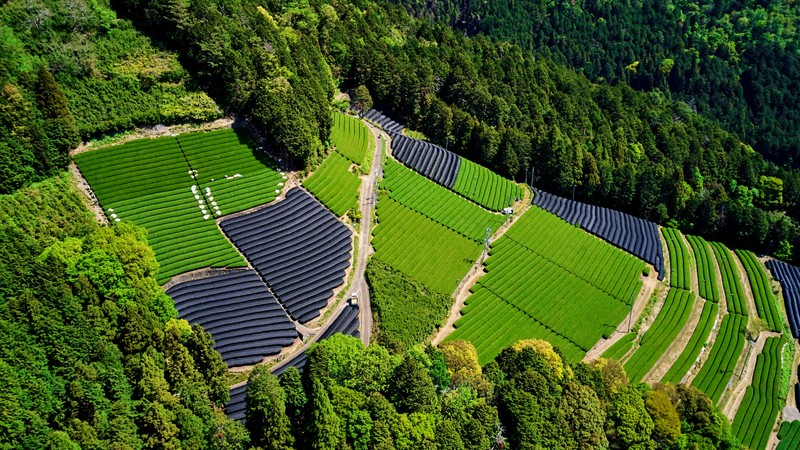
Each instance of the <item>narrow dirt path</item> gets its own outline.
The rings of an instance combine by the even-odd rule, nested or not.
[[[652,383],[660,381],[686,348],[699,323],[705,302],[702,297],[696,296],[689,318],[687,322],[667,349],[643,378],[644,382]]]
[[[733,420],[742,401],[747,387],[751,385],[753,378],[757,357],[762,352],[768,337],[779,337],[780,333],[768,332],[765,331],[760,333],[751,350],[748,342],[745,346],[743,353],[747,359],[744,363],[744,367],[731,377],[731,382],[732,390],[723,395],[723,400],[728,397],[721,409],[723,413],[731,420]],[[737,363],[737,369],[739,369],[741,363]]]
[[[699,266],[697,263],[698,258],[694,253],[693,249],[689,243],[687,238],[683,233],[679,233],[685,246],[687,250],[687,254],[690,255],[689,262],[693,267],[693,269],[690,269],[690,290],[699,296]]]
[[[109,222],[107,217],[88,182],[84,177],[80,170],[74,162],[70,162],[68,168],[72,175],[74,184],[83,195],[83,199],[86,206],[93,214],[97,222],[103,225],[108,225]]]
[[[734,253],[732,253],[733,258],[739,278],[740,282],[742,285],[749,316],[754,318],[758,317],[752,289],[746,272],[743,265],[738,256]]]
[[[471,294],[470,290],[475,283],[486,273],[483,269],[483,263],[487,256],[485,248],[481,255],[458,285],[456,297],[448,315],[444,325],[440,328],[432,340],[432,345],[438,345],[444,338],[455,330],[454,324],[461,316],[461,312],[466,300]],[[489,244],[500,238],[530,207],[532,198],[529,190],[526,189],[524,198],[513,206],[514,210],[513,216],[501,225],[489,239]]]
[[[632,313],[623,320],[612,335],[607,339],[601,339],[588,351],[583,359],[584,362],[590,362],[596,360],[601,357],[604,352],[629,333],[634,324],[638,321],[649,303],[655,290],[662,283],[657,280],[657,274],[655,270],[651,270],[649,276],[642,279],[643,285],[633,305]]]

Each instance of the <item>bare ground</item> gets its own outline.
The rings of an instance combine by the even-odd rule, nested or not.
[[[623,320],[612,335],[607,339],[602,339],[595,344],[587,353],[583,359],[587,363],[598,359],[609,348],[630,332],[631,327],[639,320],[643,312],[646,308],[655,290],[662,283],[657,280],[657,275],[655,270],[651,270],[649,276],[642,278],[643,286],[636,299],[633,306],[632,314]]]
[[[685,349],[698,325],[705,302],[700,296],[696,297],[688,320],[680,332],[659,359],[645,376],[642,380],[649,383],[660,381]]]
[[[694,254],[693,250],[686,237],[683,233],[680,233],[683,242],[686,247],[688,256],[690,254],[690,263],[693,267],[693,270],[690,270],[690,290],[695,293],[699,296],[699,278],[698,269],[697,258]]]
[[[721,397],[722,411],[730,420],[733,420],[742,401],[747,387],[752,383],[757,357],[763,350],[767,337],[779,337],[780,333],[768,332],[765,331],[760,333],[751,350],[749,344],[746,343],[742,356],[747,360],[742,362],[741,357],[736,370],[731,378],[731,389]]]
[[[483,263],[487,255],[483,250],[479,259],[475,262],[466,275],[458,285],[456,296],[453,304],[443,326],[438,331],[431,341],[433,345],[438,345],[444,338],[455,330],[454,324],[461,316],[461,311],[467,298],[471,295],[470,288],[486,273],[483,269]],[[530,190],[525,189],[525,194],[522,200],[513,205],[514,211],[512,217],[501,225],[489,239],[490,243],[501,237],[524,213],[530,207],[531,203]]]
[[[86,180],[77,166],[74,162],[70,162],[68,167],[73,177],[73,182],[75,186],[83,195],[81,196],[86,206],[93,214],[97,222],[103,225],[108,225],[109,222],[107,217],[88,182]]]
[[[110,143],[102,145],[92,145],[92,143],[83,143],[76,148],[70,151],[70,155],[73,155],[93,150],[121,144],[134,140],[148,138],[154,138],[176,134],[200,131],[207,131],[232,127],[234,122],[234,118],[226,117],[214,121],[197,124],[181,124],[166,126],[158,126],[142,128],[138,128],[114,141]]]
[[[733,253],[733,259],[735,263],[740,282],[742,285],[747,308],[749,312],[748,315],[752,317],[758,317],[752,289],[747,274],[737,254]]]

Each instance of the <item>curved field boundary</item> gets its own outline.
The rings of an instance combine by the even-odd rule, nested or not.
[[[769,337],[766,341],[763,351],[758,355],[752,383],[747,389],[743,400],[732,423],[732,430],[742,444],[753,450],[765,450],[771,432],[780,409],[783,403],[780,397],[779,391],[780,377],[774,375],[780,373],[781,361],[781,352],[784,341],[778,337]]]
[[[634,345],[637,334],[632,332],[627,334],[606,350],[601,357],[605,359],[611,359],[621,361],[630,351]]]
[[[277,171],[277,165],[267,155],[263,148],[257,146],[245,128],[238,128],[178,135],[177,139],[198,184],[211,210],[215,210],[214,216],[230,214],[246,210],[259,205],[271,202],[278,196],[287,177]]]
[[[698,279],[699,293],[702,298],[715,302],[719,302],[719,288],[716,282],[715,266],[711,254],[708,243],[700,236],[685,235],[695,256]]]
[[[696,387],[708,395],[714,403],[718,402],[727,387],[745,343],[745,333],[749,317],[736,314],[729,314],[724,316],[717,336],[708,358],[692,382],[692,386]]]
[[[503,235],[557,265],[566,271],[607,293],[627,305],[632,304],[641,287],[640,276],[645,266],[642,261],[619,249],[565,222],[557,216],[537,207],[532,207]]]
[[[256,364],[266,356],[278,354],[282,348],[293,344],[298,335],[294,325],[258,275],[252,269],[180,283],[173,286],[166,292],[174,301],[180,317],[191,323],[198,323],[211,334],[215,344],[215,348],[222,356],[223,360],[229,367]]]
[[[504,208],[512,205],[515,201],[524,197],[524,193],[522,187],[484,167],[464,158],[460,158],[460,167],[457,172],[458,174],[452,187],[454,191],[493,211],[500,211]]]
[[[777,436],[780,442],[775,450],[794,450],[800,447],[800,421],[795,420],[791,422],[783,422],[781,425]]]
[[[393,156],[402,163],[430,179],[448,188],[453,188],[463,160],[457,155],[431,143],[411,138],[401,134],[393,134],[391,143]]]
[[[670,289],[664,305],[656,319],[641,338],[637,349],[624,365],[631,381],[638,382],[646,375],[671,344],[686,324],[697,296],[693,292],[677,289]]]
[[[333,126],[331,130],[331,140],[340,154],[359,166],[363,164],[368,150],[372,141],[372,136],[367,127],[362,121],[355,117],[346,115],[339,113],[333,113]]]
[[[491,213],[453,192],[407,168],[403,165],[388,158],[384,166],[384,175],[380,188],[388,190],[390,198],[475,241],[482,243],[486,236],[486,228],[490,229],[490,236],[506,220],[500,215]]]
[[[75,155],[75,160],[85,178],[90,184],[111,223],[129,221],[146,229],[149,242],[160,265],[156,280],[163,285],[177,274],[207,267],[243,267],[247,264],[220,232],[213,219],[215,205],[204,194],[202,187],[190,173],[190,167],[175,136],[155,139],[143,139]],[[202,137],[206,133],[197,133]]]
[[[485,266],[487,272],[473,288],[473,295],[467,299],[461,318],[456,323],[456,329],[447,339],[467,338],[475,345],[483,364],[495,357],[502,347],[522,338],[536,337],[548,340],[562,349],[569,360],[577,361],[603,337],[608,337],[619,325],[630,311],[631,306],[642,285],[641,276],[645,263],[539,208],[529,208],[501,238],[495,241]]]
[[[304,181],[303,185],[338,217],[343,216],[350,209],[358,206],[358,197],[361,180],[357,174],[351,171],[352,161],[342,155],[337,151],[332,151],[310,177]]]
[[[686,290],[691,290],[691,277],[690,273],[691,267],[691,262],[688,251],[683,242],[680,231],[670,228],[662,228],[662,232],[667,243],[670,259],[670,286]]]
[[[360,337],[358,316],[359,312],[358,304],[354,305],[348,305],[323,333],[317,341],[325,339],[336,333],[340,333],[356,337]],[[246,389],[246,383],[230,388],[230,399],[225,408],[228,418],[245,423],[246,409],[245,395]],[[307,359],[305,352],[296,355],[272,372],[278,376],[282,375],[289,367],[296,367],[302,372]]]
[[[419,213],[386,196],[381,196],[378,202],[377,213],[378,225],[374,227],[372,243],[375,250],[375,257],[396,269],[423,283],[434,291],[444,294],[451,294],[481,253],[482,245]]]
[[[664,257],[663,250],[656,224],[615,210],[570,200],[536,189],[532,203],[558,216],[570,223],[576,225],[597,236],[653,265],[658,274],[658,280],[664,280]]]
[[[719,308],[719,304],[708,301],[704,304],[698,324],[684,350],[665,375],[661,381],[665,383],[671,383],[676,384],[680,383],[696,362],[703,348],[707,345],[710,335],[718,316]]]
[[[785,263],[777,260],[769,260],[766,264],[774,276],[780,283],[783,293],[784,301],[792,334],[796,339],[800,333],[800,268]]]
[[[722,244],[718,242],[711,242],[711,246],[717,260],[723,284],[723,288],[725,293],[727,309],[729,314],[749,315],[745,296],[734,257],[730,250]]]
[[[221,221],[220,226],[253,265],[293,318],[301,322],[307,322],[319,316],[319,311],[327,305],[334,289],[343,284],[345,271],[349,267],[352,248],[352,232],[326,209],[300,188],[294,188],[287,193],[285,200],[248,214]]]
[[[768,277],[763,267],[756,257],[751,251],[745,250],[736,250],[736,253],[743,265],[748,276],[757,310],[758,317],[762,318],[766,323],[769,330],[774,331],[782,330],[781,317],[778,311],[776,299],[771,290]]]

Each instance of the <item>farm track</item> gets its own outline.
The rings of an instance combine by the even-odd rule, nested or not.
[[[623,320],[609,339],[602,339],[593,347],[588,351],[583,359],[584,362],[590,362],[599,359],[604,352],[629,333],[629,323],[631,328],[640,318],[647,306],[657,286],[662,283],[658,281],[656,272],[652,268],[649,276],[642,279],[643,285],[634,303],[631,315]],[[643,334],[647,329],[643,327],[640,334]],[[659,299],[662,306],[663,304],[663,299]],[[667,289],[663,292],[666,296]]]
[[[91,187],[74,161],[69,163],[68,169],[73,176],[74,184],[83,195],[83,199],[86,206],[92,213],[99,224],[108,225],[109,223],[108,219],[104,212]]]
[[[660,357],[653,366],[648,373],[644,376],[642,381],[652,384],[661,380],[680,356],[686,347],[699,324],[705,302],[701,297],[697,296],[695,300],[687,322],[679,333],[667,349]]]
[[[726,403],[721,407],[723,414],[731,420],[733,420],[742,401],[747,387],[751,385],[758,355],[762,353],[767,338],[772,337],[780,337],[779,333],[765,331],[760,333],[755,343],[750,350],[746,344],[743,354],[747,355],[748,349],[750,352],[740,376],[734,372],[732,379],[735,377],[737,381],[731,383],[733,388],[728,394]]]
[[[455,330],[454,324],[461,316],[461,311],[464,306],[466,300],[471,294],[470,290],[481,277],[487,273],[483,269],[483,262],[487,256],[484,249],[481,253],[480,259],[475,262],[466,275],[459,284],[457,294],[444,325],[439,330],[431,342],[433,346],[437,345]],[[490,244],[504,235],[513,225],[531,206],[530,190],[526,188],[524,198],[515,205],[513,218],[509,221],[504,222],[489,239]]]

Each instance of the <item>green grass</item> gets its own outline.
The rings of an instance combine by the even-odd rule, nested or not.
[[[512,204],[515,198],[523,198],[523,191],[521,187],[509,180],[493,172],[486,168],[464,158],[461,158],[461,165],[452,189],[456,192],[493,211],[499,211]]]
[[[666,374],[661,381],[665,383],[669,383],[678,384],[694,365],[702,350],[706,346],[718,314],[719,304],[707,301],[704,305],[699,322],[685,348]]]
[[[631,381],[636,382],[641,381],[671,344],[682,330],[688,319],[696,298],[695,294],[689,291],[672,288],[668,293],[664,305],[656,319],[641,338],[637,349],[624,365],[626,371]]]
[[[177,274],[205,267],[242,267],[246,265],[242,257],[224,237],[214,222],[213,217],[243,210],[275,199],[274,189],[283,180],[274,168],[254,154],[248,137],[239,131],[227,129],[213,132],[202,132],[155,139],[144,139],[76,155],[75,160],[111,220],[128,220],[145,228],[161,268],[156,279],[163,284]],[[189,163],[197,173],[197,179],[191,178]],[[232,178],[226,181],[225,174]],[[205,188],[212,191],[207,195]]]
[[[577,361],[602,337],[608,337],[627,315],[634,297],[641,287],[640,275],[644,264],[631,256],[534,206],[526,212],[503,237],[494,242],[486,266],[487,273],[473,288],[474,294],[468,298],[455,330],[447,339],[468,339],[475,345],[482,363],[488,362],[505,346],[519,339],[536,338],[548,340],[563,350],[569,361]]]
[[[720,271],[728,309],[728,313],[747,316],[748,314],[745,296],[734,257],[730,250],[722,244],[718,242],[712,242],[711,246],[716,257]]]
[[[692,386],[696,387],[708,395],[714,403],[718,402],[726,388],[745,343],[745,333],[748,317],[736,314],[728,314],[723,317],[720,329],[708,358],[693,381]]]
[[[620,361],[633,347],[635,339],[638,336],[632,332],[627,334],[620,339],[613,345],[606,350],[602,355],[602,358]]]
[[[782,320],[778,310],[775,297],[772,293],[766,273],[763,267],[752,252],[747,250],[736,250],[736,253],[745,268],[754,298],[758,316],[765,321],[768,329],[772,331],[781,331],[781,324]]]
[[[482,242],[486,234],[486,228],[490,228],[492,233],[503,223],[504,217],[498,214],[491,213],[436,183],[424,177],[393,160],[387,159],[384,166],[384,177],[380,188],[388,190],[390,198],[422,214],[475,241]]]
[[[346,115],[339,113],[333,113],[333,126],[331,130],[331,139],[337,150],[340,154],[359,166],[364,164],[366,155],[371,146],[373,138],[367,126],[362,123],[357,117]]]
[[[374,229],[372,242],[376,252],[374,257],[401,271],[424,284],[434,291],[443,294],[448,294],[454,291],[457,283],[462,279],[480,255],[482,245],[446,227],[382,194],[379,199],[377,210],[378,224]]]
[[[708,243],[702,237],[687,235],[686,237],[695,256],[698,277],[699,293],[702,298],[715,302],[719,302],[720,297],[716,277],[717,272],[711,254]]]
[[[403,134],[411,138],[423,141],[429,141],[428,137],[423,133],[418,131],[411,130],[407,128],[403,130]]]
[[[779,379],[774,375],[780,370],[781,362],[781,351],[784,341],[778,337],[771,337],[766,340],[763,351],[757,358],[752,384],[747,387],[744,397],[732,424],[732,430],[741,443],[752,450],[764,450],[780,409],[782,408],[783,402],[779,395]]]
[[[372,310],[379,328],[377,342],[398,352],[402,352],[415,345],[423,342],[435,332],[447,316],[452,300],[450,296],[434,292],[418,281],[394,269],[376,258],[368,262],[365,274],[369,287]]]
[[[670,286],[686,290],[690,290],[691,279],[690,275],[691,265],[691,260],[687,249],[681,237],[680,231],[670,228],[662,228],[662,232],[668,247],[670,262]]]
[[[308,179],[303,182],[304,186],[336,215],[341,217],[351,208],[357,205],[359,191],[361,180],[358,175],[351,170],[352,162],[336,151],[332,151],[325,160]]]
[[[791,422],[783,422],[778,433],[778,439],[781,441],[775,450],[792,450],[800,448],[800,421],[795,420]]]
[[[239,212],[274,200],[282,188],[285,178],[278,172],[276,164],[264,154],[255,150],[255,144],[245,129],[225,129],[216,131],[186,134],[177,136],[179,143],[192,169],[197,170],[197,180],[206,195],[206,188],[210,189],[210,195],[217,204],[222,215]]]

